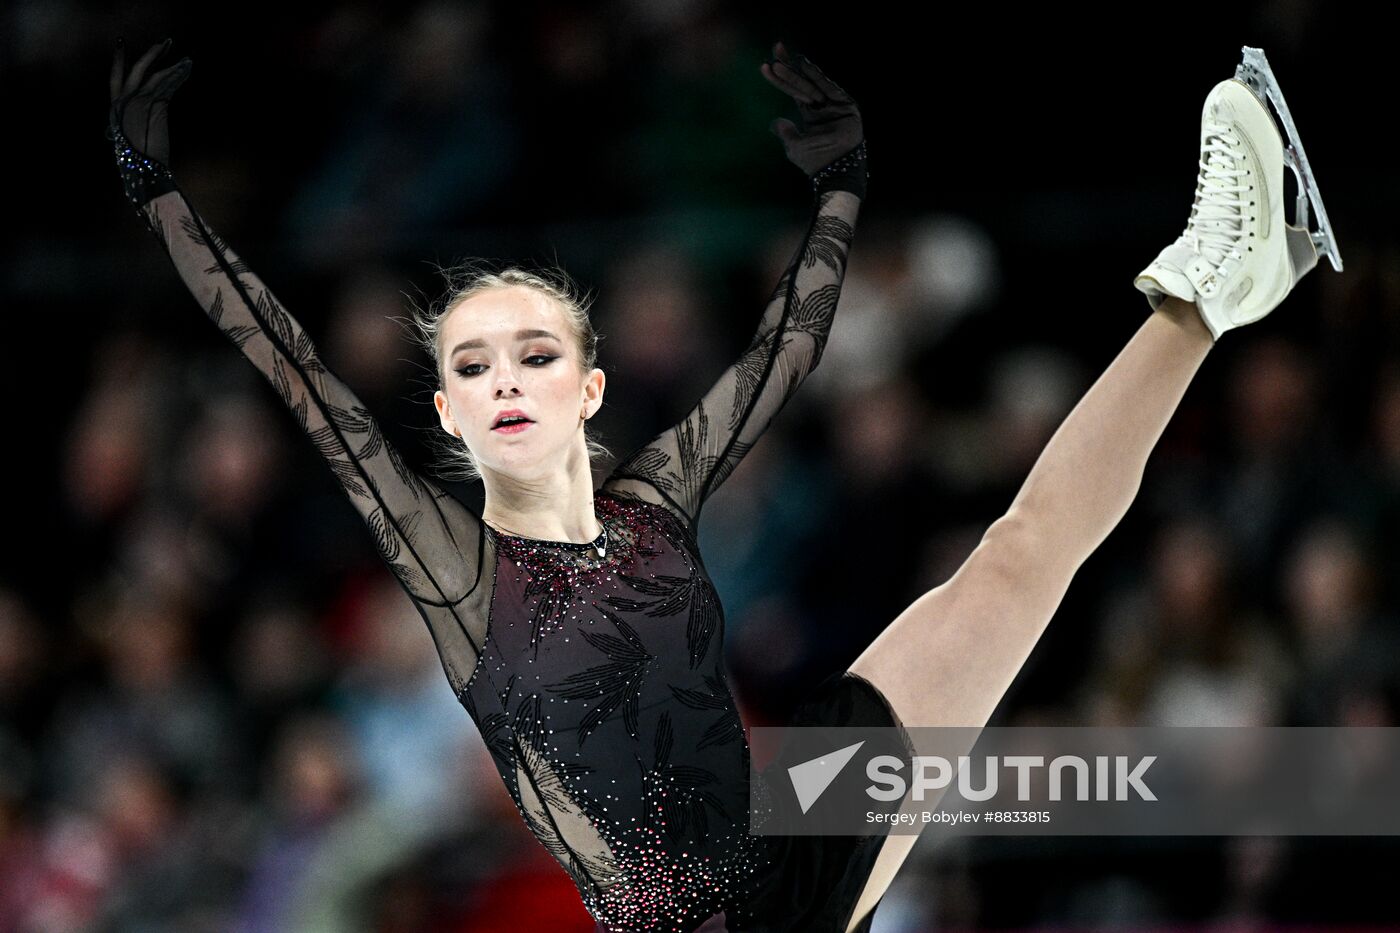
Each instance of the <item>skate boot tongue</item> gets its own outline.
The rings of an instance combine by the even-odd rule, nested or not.
[[[1241,140],[1226,123],[1234,112],[1227,102],[1219,101],[1209,111],[1210,119],[1206,125],[1197,201],[1188,224],[1188,235],[1193,235],[1201,256],[1214,266],[1219,266],[1236,249],[1243,232],[1242,193],[1248,189],[1243,182],[1245,171],[1239,164]]]

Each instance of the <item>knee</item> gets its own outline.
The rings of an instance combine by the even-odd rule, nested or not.
[[[1013,508],[990,525],[978,546],[978,551],[984,551],[983,558],[1000,573],[1010,579],[1020,579],[1049,572],[1058,576],[1067,571],[1071,576],[1079,562],[1061,545],[1057,545],[1053,535],[1034,516]]]
[[[1036,540],[1040,533],[1040,527],[1031,517],[1022,511],[1013,508],[990,524],[982,538],[981,544],[996,552],[1001,559],[1010,561],[1029,557],[1038,549]]]

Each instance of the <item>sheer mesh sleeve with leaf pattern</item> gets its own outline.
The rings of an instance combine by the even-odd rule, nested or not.
[[[308,334],[249,268],[204,221],[177,187],[138,206],[143,218],[164,247],[186,286],[219,329],[265,376],[325,461],[369,528],[379,552],[428,622],[450,682],[459,693],[473,670],[485,637],[487,586],[483,586],[483,569],[490,566],[489,544],[479,518],[459,500],[409,467],[353,392],[325,364]]]
[[[754,338],[739,359],[729,367],[686,417],[620,463],[603,485],[666,506],[695,530],[702,505],[727,478],[821,358],[833,322],[861,200],[855,193],[846,190],[818,191],[804,237],[769,300]]]

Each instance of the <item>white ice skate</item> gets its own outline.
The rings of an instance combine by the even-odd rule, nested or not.
[[[1185,232],[1133,281],[1155,310],[1168,295],[1195,303],[1215,340],[1230,329],[1261,319],[1282,301],[1299,279],[1316,265],[1319,254],[1328,256],[1337,272],[1343,268],[1331,227],[1290,114],[1261,49],[1243,47],[1244,59],[1234,78],[1219,83],[1209,94],[1202,111],[1200,163],[1196,198]],[[1286,222],[1283,200],[1285,159],[1298,180],[1295,226]],[[1272,101],[1291,143],[1286,148],[1265,99]],[[1315,208],[1320,229],[1311,233],[1308,228],[1308,202]]]

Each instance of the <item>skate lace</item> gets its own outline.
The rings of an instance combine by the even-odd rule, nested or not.
[[[1239,244],[1244,235],[1244,193],[1249,187],[1241,182],[1246,172],[1240,165],[1243,154],[1240,140],[1227,125],[1208,123],[1204,126],[1207,134],[1199,164],[1197,199],[1188,222],[1188,233],[1194,240],[1197,251],[1217,267],[1228,257],[1240,258]]]

